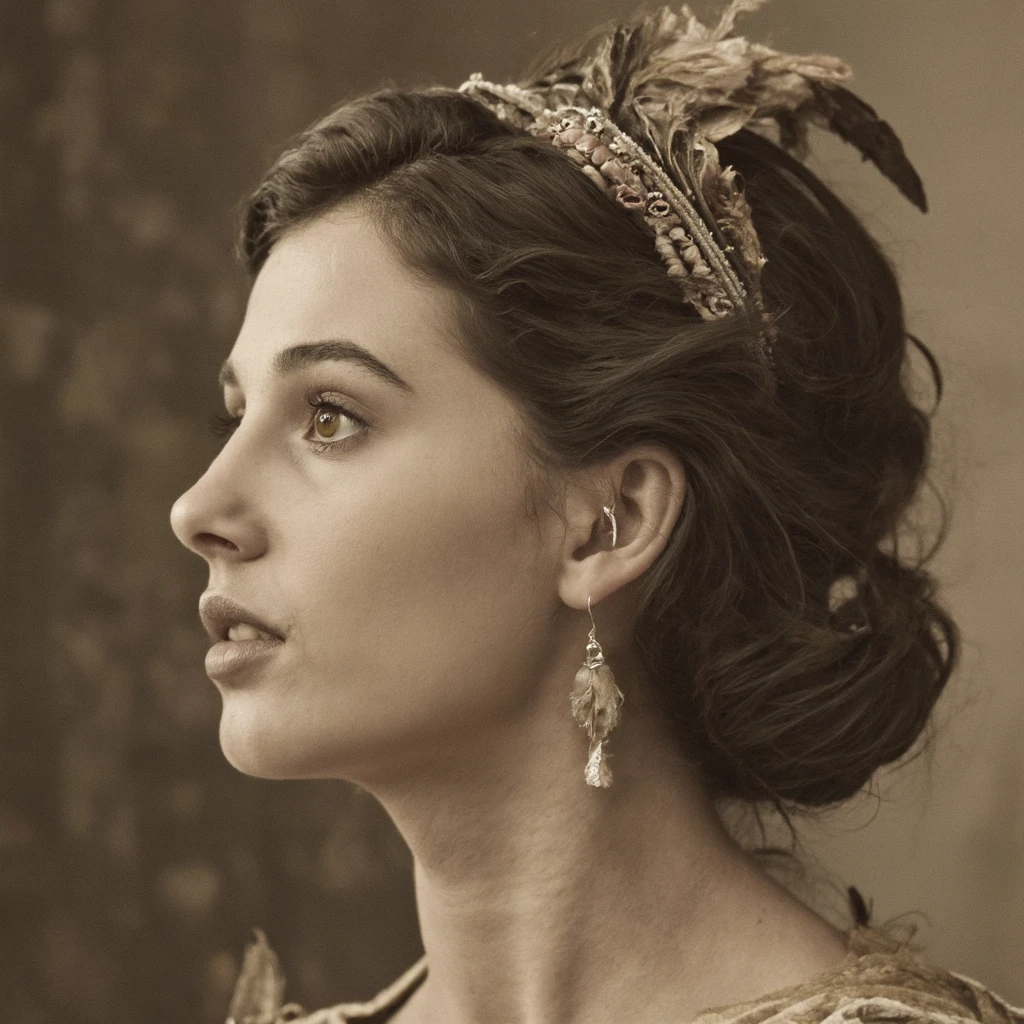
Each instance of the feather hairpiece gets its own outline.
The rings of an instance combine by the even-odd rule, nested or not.
[[[730,0],[713,29],[702,24],[684,3],[680,9],[685,22],[668,7],[603,34],[596,53],[560,62],[527,83],[494,84],[475,73],[458,88],[492,110],[499,118],[555,145],[614,200],[640,218],[650,232],[671,276],[677,279],[685,297],[703,319],[715,319],[740,310],[757,311],[763,324],[756,353],[773,370],[772,346],[777,330],[764,308],[759,278],[765,261],[741,180],[733,167],[722,168],[716,143],[745,127],[755,129],[778,128],[779,146],[805,157],[809,124],[833,131],[874,163],[922,211],[927,209],[923,187],[897,136],[870,106],[839,84],[853,75],[847,64],[833,56],[784,54],[732,34],[739,14],[759,9],[768,0]]]

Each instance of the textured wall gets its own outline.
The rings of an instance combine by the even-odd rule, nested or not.
[[[371,995],[419,954],[407,852],[378,806],[343,783],[271,783],[240,776],[224,762],[216,739],[220,700],[202,668],[206,642],[195,611],[206,567],[170,534],[168,509],[215,453],[204,422],[220,401],[212,381],[240,323],[246,284],[230,257],[234,205],[279,145],[342,95],[392,79],[455,85],[475,69],[500,79],[539,46],[632,8],[620,2],[461,4],[449,0],[372,5],[330,0],[0,0],[0,220],[0,577],[3,581],[0,677],[0,1004],[5,1022],[221,1021],[250,925],[265,927],[285,962],[291,996],[311,1005]],[[825,874],[860,887],[882,918],[920,909],[931,954],[1024,1003],[1024,785],[1020,535],[1023,358],[1019,347],[1022,121],[1017,45],[1024,29],[1020,0],[989,0],[966,11],[949,0],[779,0],[748,23],[780,47],[841,53],[855,66],[858,91],[896,126],[927,185],[933,212],[923,218],[874,172],[838,146],[822,146],[820,166],[843,186],[901,266],[913,325],[939,356],[948,381],[939,421],[937,481],[954,503],[953,533],[937,565],[968,643],[964,668],[942,703],[933,771],[918,761],[881,787],[884,794],[806,832]]]

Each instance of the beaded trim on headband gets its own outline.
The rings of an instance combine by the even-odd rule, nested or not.
[[[772,342],[777,334],[770,317],[763,311],[759,289],[747,289],[729,259],[733,246],[721,247],[694,205],[660,165],[634,140],[597,107],[566,106],[551,111],[534,95],[514,84],[499,85],[484,80],[478,71],[458,87],[461,93],[485,93],[530,113],[532,121],[510,118],[508,110],[500,104],[490,107],[503,120],[512,120],[563,151],[586,175],[624,208],[638,215],[653,233],[656,248],[667,266],[667,274],[677,280],[687,300],[706,321],[727,316],[738,309],[758,309],[764,325],[758,341],[758,355],[773,371]],[[759,267],[766,261],[760,256]]]

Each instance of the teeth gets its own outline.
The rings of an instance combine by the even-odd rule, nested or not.
[[[231,626],[228,631],[228,639],[234,641],[260,639],[274,639],[268,634],[264,633],[247,623],[239,623]]]

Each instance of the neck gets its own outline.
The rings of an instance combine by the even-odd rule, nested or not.
[[[764,873],[727,833],[701,786],[655,718],[627,705],[609,744],[614,781],[608,790],[585,785],[586,736],[571,718],[566,693],[552,707],[538,708],[529,728],[520,723],[513,736],[481,738],[477,752],[460,744],[458,769],[420,774],[416,783],[374,787],[414,855],[417,910],[430,973],[400,1019],[451,1024],[496,1020],[513,1024],[686,1020],[704,1008],[752,998],[835,964],[844,954],[839,933]]]

